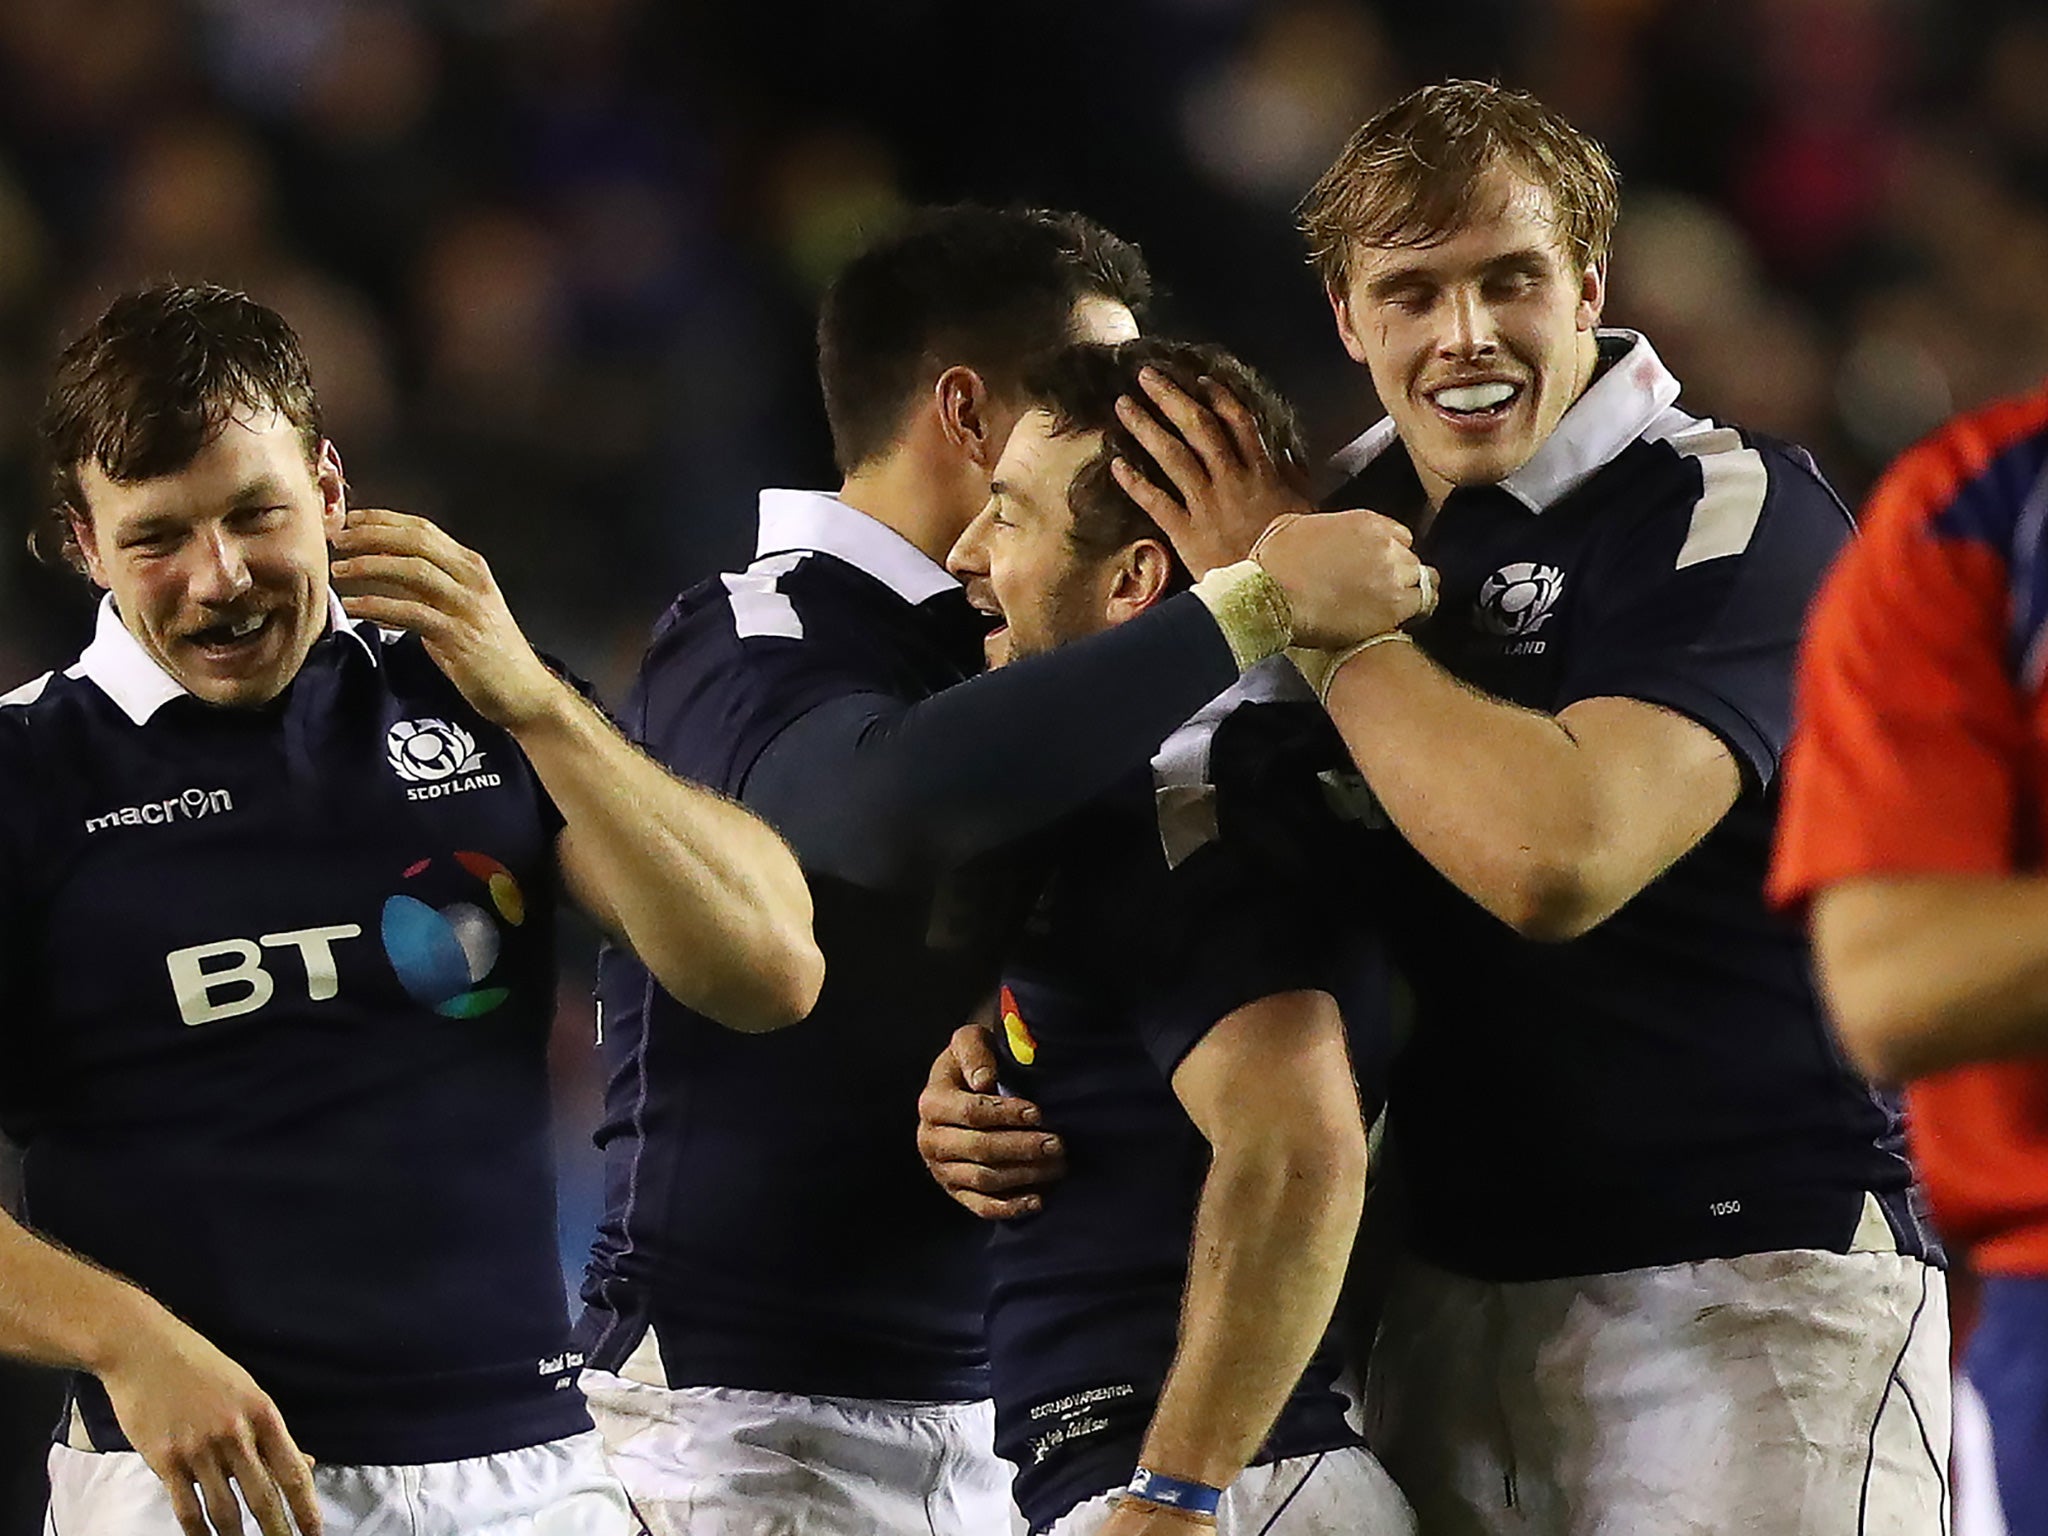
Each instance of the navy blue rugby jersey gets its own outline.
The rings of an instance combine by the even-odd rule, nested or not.
[[[1844,1066],[1822,1021],[1801,932],[1767,910],[1763,897],[1797,633],[1821,574],[1852,531],[1849,516],[1803,450],[1679,411],[1679,386],[1639,335],[1602,332],[1603,371],[1525,468],[1498,485],[1454,489],[1416,547],[1442,574],[1441,604],[1416,638],[1451,673],[1488,693],[1549,714],[1596,695],[1639,698],[1693,718],[1724,740],[1744,774],[1739,802],[1703,842],[1604,924],[1568,944],[1520,939],[1390,835],[1385,844],[1390,940],[1417,997],[1418,1026],[1391,1084],[1391,1135],[1412,1189],[1414,1246],[1437,1264],[1483,1278],[1527,1280],[1801,1246],[1846,1251],[1873,1192],[1902,1248],[1924,1251],[1895,1111]],[[1327,502],[1414,518],[1423,502],[1411,462],[1385,421],[1338,457],[1351,480]]]
[[[126,631],[108,599],[81,660],[0,700],[0,990],[6,998],[0,1126],[23,1145],[27,1218],[36,1229],[140,1284],[252,1373],[310,1456],[338,1463],[421,1463],[514,1449],[585,1429],[557,1254],[545,1050],[554,1003],[554,845],[561,818],[512,739],[474,713],[413,637],[391,638],[340,613],[280,699],[257,709],[212,708],[185,694]],[[77,1380],[73,1429],[102,1450],[125,1444],[97,1381]]]
[[[1003,939],[1019,912],[1005,862],[981,860],[937,880],[882,888],[826,873],[799,838],[827,968],[821,999],[807,1020],[771,1034],[737,1035],[673,1001],[628,954],[608,952],[598,975],[610,1083],[602,1128],[608,1204],[583,1291],[588,1308],[578,1334],[594,1365],[615,1370],[653,1324],[668,1383],[872,1398],[948,1401],[986,1396],[986,1232],[926,1175],[915,1147],[916,1099],[937,1053],[993,987]],[[751,799],[755,762],[789,725],[826,702],[858,695],[921,700],[980,671],[982,624],[947,573],[887,527],[822,494],[769,491],[762,496],[762,556],[748,572],[717,577],[683,595],[663,619],[624,712],[629,730],[676,771],[781,816]]]
[[[1209,1162],[1208,1146],[1171,1089],[1173,1071],[1216,1023],[1245,1004],[1285,991],[1327,990],[1342,1007],[1367,1115],[1380,1103],[1388,1050],[1388,979],[1366,886],[1368,797],[1331,726],[1288,662],[1276,658],[1254,670],[1165,744],[1150,775],[1140,773],[1060,828],[1040,898],[1004,971],[1001,1085],[1036,1102],[1067,1145],[1068,1173],[1036,1214],[1000,1224],[993,1242],[994,1287],[989,1322],[999,1452],[1019,1466],[1014,1495],[1034,1529],[1043,1529],[1080,1501],[1129,1480],[1176,1346],[1197,1203]],[[1255,1462],[1357,1443],[1334,1384],[1342,1364],[1333,1335],[1315,1356]]]

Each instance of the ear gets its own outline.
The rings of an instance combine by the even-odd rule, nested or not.
[[[1353,320],[1349,296],[1335,288],[1326,286],[1325,294],[1331,308],[1341,342],[1347,354],[1355,363],[1366,364],[1367,358]]]
[[[315,485],[321,499],[321,517],[325,534],[330,541],[346,524],[346,483],[342,463],[337,450],[330,441],[323,439],[319,446],[314,466]]]
[[[1111,627],[1126,622],[1153,608],[1165,596],[1173,575],[1173,557],[1167,545],[1160,539],[1147,537],[1138,539],[1123,549],[1115,560],[1105,604],[1105,616]]]
[[[106,576],[92,521],[89,516],[75,507],[66,505],[62,511],[82,558],[87,576],[99,588],[108,589],[110,584]]]
[[[946,368],[934,385],[934,398],[941,430],[948,444],[982,467],[992,469],[1004,444],[994,440],[993,413],[988,385],[976,371],[961,364]]]
[[[1590,331],[1596,328],[1603,312],[1606,293],[1606,262],[1602,261],[1584,267],[1581,276],[1581,288],[1576,318],[1579,331]]]

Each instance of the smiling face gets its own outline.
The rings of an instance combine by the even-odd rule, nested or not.
[[[112,594],[124,624],[154,659],[191,694],[214,706],[253,706],[274,699],[293,678],[328,622],[328,538],[340,529],[345,512],[340,464],[330,444],[321,443],[318,464],[309,463],[299,430],[274,411],[232,416],[180,471],[143,480],[117,483],[90,461],[78,467],[85,504],[71,520],[90,577]]]
[[[1528,463],[1590,380],[1597,355],[1594,333],[1605,297],[1603,269],[1575,264],[1560,238],[1549,193],[1500,166],[1485,174],[1470,220],[1435,244],[1412,248],[1356,245],[1351,252],[1346,290],[1330,296],[1345,349],[1370,370],[1374,385],[1412,458],[1434,505],[1454,486],[1497,483]]]
[[[1107,599],[1113,578],[1112,563],[1075,543],[1067,494],[1077,471],[1100,450],[1100,432],[1054,435],[1051,413],[1033,408],[1019,419],[993,474],[987,503],[955,543],[947,567],[964,584],[970,603],[999,622],[984,641],[990,667],[1043,652],[1108,627]]]

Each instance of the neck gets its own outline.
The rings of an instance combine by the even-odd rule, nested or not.
[[[961,507],[959,488],[906,454],[896,453],[848,474],[838,493],[841,501],[896,532],[941,566],[978,507]]]

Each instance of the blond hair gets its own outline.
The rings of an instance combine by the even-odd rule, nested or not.
[[[1619,206],[1618,175],[1603,147],[1529,94],[1478,81],[1456,80],[1416,89],[1360,126],[1302,201],[1298,213],[1314,267],[1333,293],[1347,289],[1352,246],[1417,247],[1435,244],[1469,221],[1486,173],[1500,166],[1549,193],[1562,246],[1581,267],[1606,261]]]

